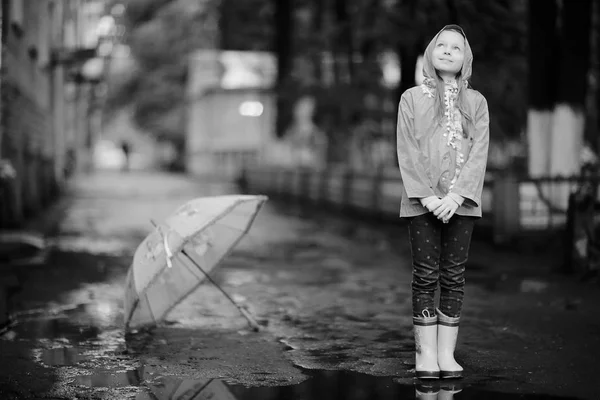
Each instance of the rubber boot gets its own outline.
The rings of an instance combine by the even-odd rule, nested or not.
[[[440,378],[461,378],[463,373],[463,369],[456,361],[454,357],[454,352],[456,347],[460,317],[453,318],[445,315],[437,308],[438,319],[437,346],[437,359],[440,370]]]
[[[460,384],[442,384],[440,388],[440,390],[438,394],[437,400],[452,400],[454,399],[454,395],[462,391],[462,388]],[[451,382],[453,381],[449,381],[447,382]]]
[[[421,383],[415,385],[415,396],[416,400],[437,400],[438,398],[439,388],[437,384],[430,383],[426,384]]]
[[[425,311],[423,317],[413,317],[414,332],[415,340],[415,365],[416,377],[422,379],[438,379],[440,376],[440,370],[437,361],[437,324],[438,320],[437,316],[425,316]]]

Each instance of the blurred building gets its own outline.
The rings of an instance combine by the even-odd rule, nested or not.
[[[90,148],[90,132],[94,127],[93,119],[87,118],[93,113],[94,95],[100,78],[98,68],[86,66],[86,62],[96,57],[99,42],[96,33],[97,24],[103,12],[103,2],[87,0],[4,0],[2,6],[1,110],[2,117],[0,128],[0,158],[14,169],[14,177],[0,179],[0,228],[19,226],[24,218],[42,209],[58,192],[68,175],[82,165],[86,157],[83,149]]]
[[[275,101],[274,94],[270,89],[274,84],[276,72],[276,62],[273,54],[261,52],[199,50],[191,54],[189,62],[188,97],[186,116],[186,168],[191,173],[202,175],[236,176],[244,164],[258,162],[265,154],[275,137]]]

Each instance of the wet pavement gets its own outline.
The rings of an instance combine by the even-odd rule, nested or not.
[[[0,278],[19,282],[11,303],[17,325],[0,339],[0,399],[41,398],[66,399],[160,399],[184,398],[243,399],[387,399],[408,398],[439,399],[521,399],[598,398],[597,360],[600,355],[600,322],[597,318],[600,288],[551,273],[552,251],[524,254],[474,241],[467,274],[467,294],[456,357],[465,369],[465,380],[420,386],[413,379],[414,361],[410,304],[410,259],[405,226],[383,226],[330,215],[321,210],[308,210],[287,202],[269,201],[256,220],[250,233],[212,276],[265,326],[259,333],[253,333],[238,312],[212,285],[204,284],[173,311],[159,328],[127,335],[123,331],[123,286],[134,249],[152,228],[150,219],[160,220],[193,197],[237,192],[232,186],[175,175],[135,172],[124,174],[106,172],[76,179],[63,200],[31,225],[32,229],[47,232],[53,249],[46,263],[38,266],[0,267]]]

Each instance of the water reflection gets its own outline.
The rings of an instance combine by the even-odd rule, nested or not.
[[[462,392],[462,385],[458,383],[434,382],[436,383],[419,383],[415,384],[415,398],[418,400],[450,400],[454,399],[455,394]],[[459,398],[465,398],[464,396]]]
[[[101,332],[100,328],[90,323],[80,323],[76,318],[75,320],[63,316],[59,317],[45,317],[27,320],[21,320],[15,331],[21,339],[44,339],[57,341],[76,342],[81,343],[90,341],[96,339]]]
[[[77,384],[95,388],[139,386],[141,390],[136,396],[135,400],[199,400],[203,399],[222,400],[348,400],[391,400],[406,399],[429,400],[469,400],[473,399],[506,400],[514,399],[531,400],[553,399],[558,400],[568,398],[533,394],[520,394],[495,392],[462,384],[461,382],[449,381],[424,382],[418,381],[413,385],[400,384],[387,377],[380,377],[344,371],[304,371],[311,377],[300,384],[280,386],[258,387],[250,387],[228,384],[218,379],[182,379],[175,376],[160,376],[150,367],[141,367],[137,369],[114,373],[102,372],[76,378]]]
[[[225,383],[219,380],[214,379],[202,380],[181,380],[173,378],[161,378],[159,383],[151,386],[149,390],[138,394],[135,400],[199,400],[203,399],[220,400],[235,400],[236,398],[231,392]]]
[[[95,388],[116,388],[132,386],[139,386],[143,379],[142,380],[143,369],[134,369],[116,373],[108,372],[99,372],[89,375],[83,375],[75,377],[74,383],[77,385]]]
[[[39,360],[44,364],[50,366],[80,365],[93,359],[100,359],[95,369],[74,378],[74,384],[94,388],[101,392],[105,388],[138,388],[136,400],[180,400],[184,399],[245,400],[255,399],[268,400],[372,400],[423,399],[427,400],[512,399],[534,400],[539,399],[562,399],[557,397],[529,394],[513,394],[490,391],[488,384],[496,379],[491,377],[488,381],[461,385],[461,382],[419,382],[413,385],[395,381],[391,378],[341,371],[302,370],[310,378],[299,384],[291,385],[281,382],[283,386],[251,387],[232,385],[217,379],[194,379],[164,375],[164,370],[158,371],[154,366],[143,366],[139,368],[132,368],[134,364],[130,357],[114,358],[114,352],[123,342],[121,330],[105,331],[93,325],[98,319],[91,310],[101,314],[113,314],[113,306],[92,306],[83,304],[76,307],[61,309],[58,315],[36,318],[32,315],[20,317],[31,318],[21,322],[17,330],[21,339],[33,339],[48,338],[40,341],[45,346],[52,342],[52,348],[39,349]],[[267,373],[255,373],[254,383],[258,385]],[[99,357],[100,353],[111,353],[111,358]],[[89,363],[85,363],[84,368],[89,368]],[[57,349],[57,344],[63,345]]]
[[[81,352],[78,348],[70,347],[59,347],[61,348],[44,349],[41,353],[40,359],[45,365],[52,366],[65,366],[74,365],[78,363],[87,359],[87,357],[81,354]]]
[[[222,400],[235,400],[236,398],[225,383],[217,379],[183,379],[172,376],[156,376],[152,369],[141,367],[140,368],[117,372],[102,371],[89,375],[82,375],[75,378],[75,384],[95,388],[120,388],[134,386],[141,386],[145,388],[137,394],[135,400],[199,400],[203,399]]]

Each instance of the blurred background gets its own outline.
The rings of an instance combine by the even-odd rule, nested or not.
[[[422,54],[427,44],[445,24],[462,25],[475,55],[471,85],[485,96],[489,104],[491,141],[482,201],[483,217],[477,224],[467,266],[469,297],[459,355],[469,373],[465,381],[473,389],[500,390],[591,399],[597,398],[596,376],[600,326],[594,318],[600,301],[599,105],[600,91],[600,0],[2,0],[0,74],[0,351],[0,398],[91,398],[130,398],[106,390],[129,390],[156,372],[182,377],[218,377],[249,386],[298,384],[307,378],[305,369],[350,371],[398,379],[401,389],[413,395],[414,347],[410,314],[412,264],[406,228],[398,217],[402,188],[396,153],[397,105],[402,92],[422,82]],[[245,307],[270,324],[267,336],[240,333],[246,323],[212,286],[201,286],[172,314],[157,340],[141,338],[139,352],[123,332],[123,300],[127,275],[134,252],[152,228],[151,220],[160,221],[193,197],[256,192],[270,196],[248,236],[213,275]],[[380,378],[321,372],[311,381],[324,392],[352,390],[354,383],[373,394]],[[493,398],[472,391],[472,398]]]
[[[569,224],[569,200],[576,191],[588,223],[597,198],[600,5],[593,0],[499,0],[480,2],[465,0],[127,0],[9,0],[2,2],[2,118],[0,136],[2,163],[0,222],[1,228],[18,227],[26,217],[42,210],[59,194],[71,176],[101,170],[166,170],[187,175],[241,183],[246,191],[284,194],[396,217],[401,185],[396,159],[395,134],[398,98],[406,89],[421,83],[421,56],[426,45],[443,25],[456,22],[464,28],[474,52],[474,71],[471,86],[487,97],[491,117],[491,141],[484,206],[490,233],[500,243],[525,232],[562,229]],[[588,237],[594,226],[582,228]]]

